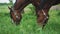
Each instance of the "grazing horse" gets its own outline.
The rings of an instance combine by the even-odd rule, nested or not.
[[[60,0],[16,0],[16,1],[13,7],[8,7],[10,10],[10,14],[11,18],[14,22],[17,26],[18,25],[22,18],[22,17],[21,13],[24,8],[29,4],[32,3],[32,5],[34,5],[36,9],[37,21],[37,22],[40,26],[41,24],[43,28],[46,24],[49,18],[48,12],[51,6],[55,5],[60,4]]]

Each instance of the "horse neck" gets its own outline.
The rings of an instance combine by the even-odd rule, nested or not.
[[[13,7],[15,10],[22,10],[25,6],[29,4],[30,2],[26,0],[16,0],[16,1]]]

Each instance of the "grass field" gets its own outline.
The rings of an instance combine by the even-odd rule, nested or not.
[[[60,10],[51,10],[49,12],[50,17],[49,17],[48,23],[46,25],[45,28],[43,30],[41,29],[42,28],[37,25],[37,23],[36,23],[37,21],[36,21],[36,16],[35,13],[33,13],[34,12],[34,9],[33,8],[32,9],[30,9],[32,6],[29,5],[28,7],[26,7],[24,11],[26,12],[23,14],[23,17],[20,23],[20,25],[17,26],[15,24],[12,24],[11,20],[10,19],[9,11],[7,5],[3,5],[3,6],[2,5],[0,6],[0,34],[60,34]],[[29,7],[31,7],[29,8]]]

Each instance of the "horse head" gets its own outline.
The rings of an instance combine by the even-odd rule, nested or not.
[[[20,22],[22,17],[20,11],[21,10],[15,10],[14,8],[10,7],[8,7],[10,11],[10,15],[13,23],[15,23],[17,26]]]

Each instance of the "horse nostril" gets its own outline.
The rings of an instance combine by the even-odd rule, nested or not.
[[[21,24],[19,22],[15,22],[16,26],[17,25]]]

